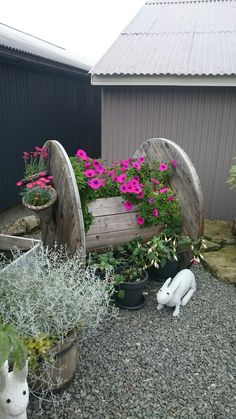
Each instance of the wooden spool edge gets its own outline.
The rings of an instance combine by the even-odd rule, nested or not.
[[[134,154],[132,158],[137,158],[139,153],[140,148],[145,148],[145,144],[148,147],[150,143],[158,141],[162,141],[169,144],[173,148],[181,155],[182,155],[188,170],[194,190],[198,201],[197,203],[199,210],[199,230],[197,236],[191,238],[195,239],[203,234],[204,226],[204,202],[203,195],[199,178],[195,168],[191,160],[188,155],[181,146],[172,141],[168,139],[159,137],[160,138],[152,138],[145,141],[140,145]]]
[[[68,155],[66,151],[60,142],[56,140],[48,140],[44,143],[44,147],[47,147],[49,151],[49,157],[50,159],[50,155],[51,145],[56,146],[59,150],[63,157],[64,157],[67,164],[66,169],[68,171],[68,175],[71,179],[72,185],[73,188],[75,201],[78,212],[78,218],[79,226],[81,234],[81,247],[83,250],[84,256],[85,254],[86,247],[85,234],[84,223],[82,210],[80,196],[75,176],[74,171],[72,166]],[[59,196],[59,191],[57,191],[58,199],[60,199]],[[55,187],[56,189],[56,184]],[[81,249],[76,249],[79,250]]]

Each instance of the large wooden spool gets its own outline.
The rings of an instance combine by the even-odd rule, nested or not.
[[[147,240],[160,231],[163,226],[158,226],[146,228],[138,227],[136,223],[137,208],[128,213],[123,209],[121,197],[96,200],[89,205],[94,217],[94,222],[85,236],[84,225],[80,199],[75,177],[70,161],[62,145],[56,141],[47,141],[45,145],[49,151],[49,164],[48,171],[53,177],[54,185],[59,198],[54,206],[52,220],[47,224],[41,222],[43,244],[53,247],[55,241],[59,244],[67,244],[72,254],[79,249],[89,250],[103,248],[125,243],[135,237],[140,236]],[[177,160],[177,167],[175,175],[171,181],[171,185],[175,190],[183,211],[184,221],[184,232],[194,239],[203,233],[203,200],[199,178],[190,159],[180,146],[169,140],[163,139],[152,139],[143,143],[135,153],[133,157],[145,156],[151,160],[155,159],[166,161]]]

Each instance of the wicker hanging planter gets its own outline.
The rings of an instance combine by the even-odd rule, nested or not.
[[[49,202],[43,205],[37,205],[39,206],[29,204],[26,202],[24,197],[23,196],[22,202],[25,207],[29,209],[34,211],[44,223],[49,223],[50,220],[52,216],[52,211],[53,205],[55,202],[57,198],[57,194],[55,189],[51,187],[50,187],[49,191],[51,196],[51,198]]]

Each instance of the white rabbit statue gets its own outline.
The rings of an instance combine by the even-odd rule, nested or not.
[[[8,362],[7,360],[0,371],[0,419],[27,419],[27,415],[26,410],[29,400],[29,392],[28,385],[26,380],[28,372],[28,360],[22,370],[18,371],[15,369],[9,373]]]
[[[171,277],[167,279],[161,288],[157,293],[157,310],[161,310],[165,305],[171,307],[175,307],[173,314],[173,316],[179,316],[180,305],[184,306],[190,299],[196,290],[196,284],[195,277],[191,270],[187,269],[182,269],[184,270],[179,271],[175,277],[171,281]]]

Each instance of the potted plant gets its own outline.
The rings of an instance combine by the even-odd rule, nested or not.
[[[146,269],[145,255],[146,249],[144,244],[141,238],[137,238],[124,245],[114,248],[109,248],[108,251],[101,254],[94,253],[89,256],[89,263],[93,266],[100,272],[104,272],[113,284],[114,283],[115,288],[114,299],[118,307],[128,309],[138,309],[144,306],[145,300],[143,293],[148,279],[148,275]]]
[[[24,188],[20,194],[22,197],[22,202],[24,206],[36,212],[43,221],[47,223],[51,219],[52,211],[52,207],[57,198],[56,190],[52,187],[51,183],[53,178],[52,176],[48,176],[46,171],[48,155],[47,149],[45,147],[41,148],[36,146],[34,151],[24,152],[23,157],[25,164],[25,177],[15,184]]]
[[[88,333],[95,329],[106,316],[112,316],[115,312],[110,306],[110,299],[114,286],[106,279],[100,280],[95,274],[95,270],[91,267],[84,268],[84,261],[79,253],[70,258],[66,248],[56,248],[51,250],[43,249],[41,253],[35,256],[30,266],[23,266],[20,273],[17,269],[9,273],[0,271],[0,317],[4,323],[12,323],[24,342],[29,352],[29,385],[34,393],[44,396],[49,392],[53,392],[66,386],[74,376],[77,362],[77,347],[80,336],[86,337]]]
[[[165,280],[170,277],[174,277],[178,272],[181,261],[181,255],[188,250],[190,255],[188,264],[194,263],[198,263],[203,257],[200,251],[201,246],[206,247],[204,240],[201,236],[198,240],[192,240],[189,236],[182,234],[167,235],[167,231],[154,237],[146,243],[147,251],[147,265],[149,266],[148,271],[150,277],[157,280]]]

